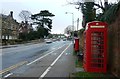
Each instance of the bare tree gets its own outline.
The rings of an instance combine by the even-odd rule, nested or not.
[[[31,18],[30,18],[32,14],[30,14],[32,13],[26,10],[22,10],[19,15],[19,16],[24,22],[28,21],[27,22],[31,20]]]
[[[67,26],[64,31],[64,33],[70,35],[73,30],[72,31],[72,26]]]
[[[76,2],[77,1],[73,2],[68,2],[67,0],[68,4],[79,5],[75,8],[78,9],[80,9],[82,5],[84,5],[85,2],[95,2],[93,4],[98,7],[97,10],[99,8],[103,10],[104,12],[105,10],[105,9],[108,5],[108,0],[103,0],[105,1],[99,0],[79,0]],[[105,8],[103,5],[104,2]],[[97,3],[96,4],[96,2],[97,2]]]

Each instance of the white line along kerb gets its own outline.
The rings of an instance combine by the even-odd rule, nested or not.
[[[55,59],[52,63],[45,71],[40,77],[39,79],[44,78],[42,77],[46,77],[45,76],[48,72],[48,70],[49,72],[52,67],[58,60],[63,54],[65,52],[71,44],[69,44],[69,46],[67,46],[65,50]]]
[[[6,78],[13,74],[14,73],[10,73],[6,75],[3,77]]]
[[[57,50],[63,47],[64,46],[66,45],[64,45],[60,47],[59,48],[54,50],[49,53],[46,54],[42,56],[37,59],[36,59],[33,61],[27,64],[28,65],[32,64],[41,59],[52,53]]]

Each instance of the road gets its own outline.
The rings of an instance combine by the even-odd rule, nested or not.
[[[17,77],[34,77],[40,79],[38,78],[49,77],[68,77],[70,73],[72,73],[74,70],[74,62],[70,62],[75,60],[68,60],[68,58],[71,59],[70,57],[72,57],[72,43],[69,41],[58,41],[49,44],[43,43],[27,45],[18,46],[13,48],[7,48],[2,50],[2,70],[0,72],[1,73],[3,74],[3,77],[10,77],[8,76]],[[70,64],[73,65],[68,67],[67,64],[70,65]],[[55,63],[59,61],[60,63]],[[50,71],[49,73],[48,75],[48,71]],[[60,64],[61,62],[63,64]],[[61,74],[58,73],[60,73],[61,71]],[[58,74],[56,75],[57,72]],[[73,57],[72,59],[74,59]],[[55,66],[56,65],[58,66]],[[73,68],[70,68],[71,67]]]

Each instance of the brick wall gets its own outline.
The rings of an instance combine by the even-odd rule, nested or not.
[[[117,15],[116,14],[117,17],[113,23],[109,25],[108,30],[108,70],[114,74],[115,75],[119,77],[120,77],[120,10],[119,8]]]

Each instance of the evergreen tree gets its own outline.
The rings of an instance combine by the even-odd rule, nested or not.
[[[49,18],[54,16],[55,16],[55,15],[51,13],[47,10],[43,10],[41,11],[40,12],[40,13],[35,14],[31,16],[31,19],[34,20],[34,24],[38,25],[37,28],[38,33],[39,31],[38,35],[40,35],[40,37],[44,38],[42,37],[47,36],[48,36],[50,31],[51,31],[52,27],[52,19]]]

